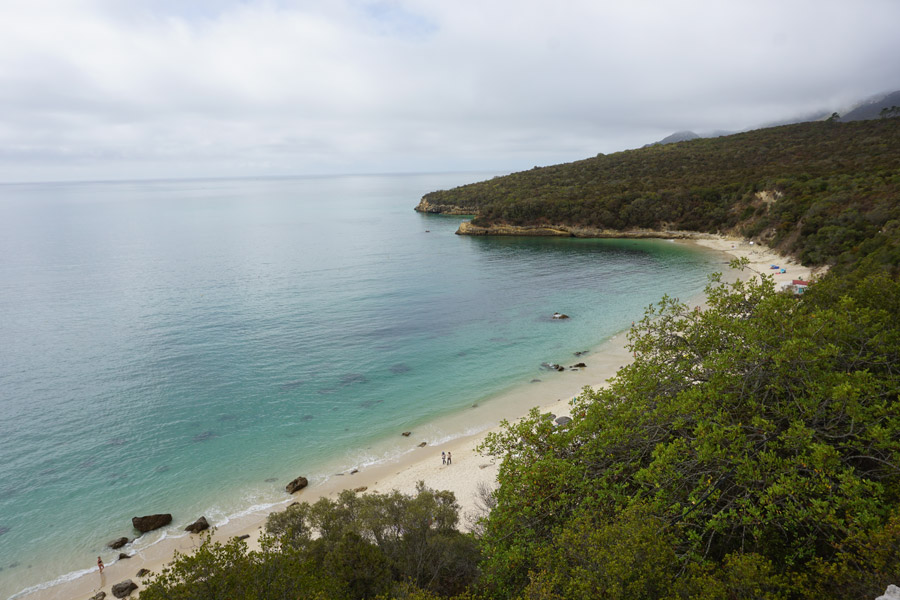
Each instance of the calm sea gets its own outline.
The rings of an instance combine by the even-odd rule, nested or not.
[[[488,178],[486,174],[434,174],[275,179],[0,185],[0,598],[92,566],[98,554],[114,559],[104,542],[131,533],[132,515],[174,512],[173,534],[202,514],[217,524],[252,506],[284,500],[284,483],[303,473],[316,483],[336,471],[385,459],[367,449],[380,440],[487,399],[510,386],[537,376],[542,362],[571,362],[572,352],[598,344],[641,316],[642,309],[665,294],[686,298],[698,294],[711,271],[722,268],[716,257],[669,242],[459,237],[453,234],[462,218],[419,214],[412,210],[425,192]],[[554,310],[572,315],[571,321],[551,321]]]

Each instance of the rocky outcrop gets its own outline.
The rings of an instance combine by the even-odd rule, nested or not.
[[[301,490],[307,486],[308,482],[307,477],[299,476],[286,485],[286,491],[291,494]]]
[[[473,215],[477,213],[477,210],[473,208],[461,207],[456,205],[432,203],[427,200],[427,197],[423,197],[415,209],[417,212],[437,214],[460,215]]]
[[[586,364],[584,362],[580,362],[571,366],[570,368],[586,368]]]
[[[565,370],[564,366],[554,363],[549,363],[545,362],[541,364],[541,368],[548,370],[553,370],[561,372]]]
[[[699,232],[676,230],[633,230],[625,231],[564,225],[528,226],[520,226],[505,224],[493,224],[486,227],[477,226],[468,221],[461,223],[457,231],[457,235],[485,236],[545,236],[591,238],[626,239],[707,239],[715,236]]]
[[[150,574],[151,572],[150,570],[145,568],[141,568],[136,574],[137,577],[144,577]]]
[[[102,591],[99,591],[93,596],[88,600],[104,600],[106,596],[106,592]]]
[[[567,424],[573,420],[570,417],[566,416],[560,416],[562,417],[558,417],[555,421],[558,426],[562,426]]]
[[[130,595],[133,591],[137,589],[138,587],[132,580],[128,579],[113,585],[111,591],[116,598],[124,598]]]
[[[135,529],[142,533],[142,534],[168,525],[172,520],[172,515],[167,513],[165,514],[157,514],[140,517],[132,517],[132,523]]]
[[[106,545],[112,549],[119,549],[131,541],[126,537],[121,537],[111,541]]]
[[[204,530],[209,529],[210,526],[204,515],[201,517],[191,524],[186,527],[184,530],[193,533],[199,533]]]

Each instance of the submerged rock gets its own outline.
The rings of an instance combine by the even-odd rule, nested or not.
[[[286,485],[286,491],[291,494],[292,494],[304,488],[308,485],[308,479],[302,476],[299,476]]]
[[[168,525],[172,520],[172,515],[168,513],[164,514],[157,514],[140,517],[132,517],[132,523],[134,528],[141,532],[142,534]]]
[[[111,541],[106,545],[112,549],[119,549],[131,541],[126,537],[121,537]]]
[[[191,524],[186,527],[184,530],[193,533],[198,533],[205,530],[209,528],[210,526],[204,515]]]
[[[138,587],[132,580],[128,579],[113,585],[111,590],[113,595],[117,598],[124,598],[130,595],[133,591],[137,589]]]

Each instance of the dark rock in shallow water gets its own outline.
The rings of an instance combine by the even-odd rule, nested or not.
[[[361,384],[368,383],[368,378],[364,374],[356,373],[350,373],[341,377],[340,381],[340,385],[343,387],[355,384]]]
[[[586,364],[582,362],[580,362],[576,364],[571,366],[571,368],[586,368]]]
[[[427,446],[427,442],[422,441],[418,446],[419,447],[423,447]]]
[[[139,577],[143,577],[151,573],[150,569],[142,568],[137,572],[136,576]]]
[[[114,549],[118,549],[126,545],[130,540],[126,537],[121,537],[111,541],[107,544],[109,548]]]
[[[314,415],[303,415],[305,416],[301,417],[300,421],[310,421],[314,419],[315,418]]]
[[[132,523],[134,528],[141,532],[142,534],[168,525],[172,520],[172,515],[167,513],[165,514],[157,514],[140,517],[132,517]]]
[[[126,559],[130,559],[131,557],[132,556],[125,553],[120,553],[118,557],[119,560]]]
[[[0,535],[2,535],[8,532],[10,529],[9,527],[1,526],[0,527]]]
[[[124,598],[130,595],[130,594],[139,587],[131,580],[129,579],[113,585],[111,590],[113,595],[117,598]]]
[[[194,442],[202,442],[210,439],[217,436],[213,431],[206,431],[201,433],[194,436],[193,439]]]
[[[286,485],[286,491],[291,494],[292,494],[304,488],[308,485],[308,479],[302,476],[299,476]]]
[[[411,431],[406,431],[401,433],[401,435],[405,437],[409,437],[411,435]]]
[[[578,351],[573,354],[577,357],[578,356],[580,356],[588,353],[588,351]]]
[[[354,469],[350,471],[350,473],[351,475],[359,472],[359,470],[358,469]]]
[[[210,526],[204,515],[191,524],[186,527],[184,530],[193,533],[198,533],[205,530],[209,528]]]
[[[552,319],[557,320],[567,319],[571,318],[568,315],[556,312],[552,317]]]
[[[397,363],[399,364],[392,365],[389,369],[391,373],[396,374],[402,374],[411,371],[411,367],[403,363]]]
[[[537,383],[542,381],[541,379],[535,378],[530,381],[530,383]]]

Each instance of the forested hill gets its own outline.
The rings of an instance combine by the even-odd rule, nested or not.
[[[416,210],[476,215],[472,224],[487,228],[499,226],[557,226],[564,230],[590,231],[647,229],[661,231],[681,230],[742,234],[799,257],[805,264],[852,264],[868,256],[870,261],[895,271],[900,258],[900,117],[847,123],[813,122],[763,129],[728,136],[629,150],[570,163],[534,169],[425,195]]]

